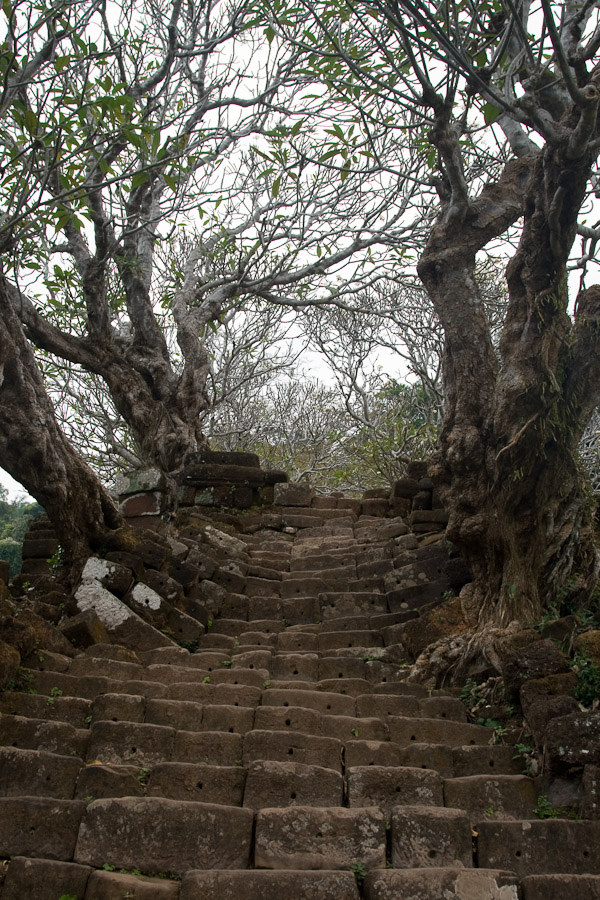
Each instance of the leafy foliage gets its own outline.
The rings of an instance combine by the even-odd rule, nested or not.
[[[4,489],[0,488],[0,558],[10,564],[10,578],[20,571],[22,560],[21,554],[23,539],[28,527],[30,519],[43,512],[40,504],[19,500],[8,502],[7,493]]]

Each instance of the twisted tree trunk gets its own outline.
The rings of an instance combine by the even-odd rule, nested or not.
[[[74,562],[88,555],[91,548],[101,545],[108,531],[124,524],[113,501],[92,471],[70,445],[58,425],[33,353],[9,299],[4,276],[0,275],[0,458],[3,466],[43,506],[54,526],[60,543],[68,560]]]
[[[593,585],[597,572],[590,530],[592,508],[577,461],[577,447],[588,417],[600,400],[600,288],[594,287],[580,295],[573,321],[568,314],[566,266],[594,157],[588,148],[576,154],[567,137],[576,130],[579,113],[574,109],[565,125],[566,140],[508,165],[499,181],[461,211],[448,205],[436,225],[419,265],[419,274],[429,291],[446,334],[444,370],[447,403],[440,445],[430,469],[450,516],[448,535],[461,549],[474,574],[474,587],[468,595],[467,620],[482,627],[538,620],[543,609],[571,590],[576,580],[580,590]],[[523,214],[524,220],[521,241],[507,271],[509,306],[497,361],[474,276],[476,252]]]

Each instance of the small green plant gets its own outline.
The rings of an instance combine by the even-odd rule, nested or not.
[[[85,717],[84,722],[85,724],[89,726],[91,724],[92,720],[92,716],[90,715],[89,715]]]
[[[536,816],[541,819],[550,819],[561,818],[578,819],[579,817],[576,811],[567,807],[553,807],[546,794],[538,797],[537,805],[533,811]]]
[[[222,660],[222,666],[228,668],[230,668],[232,665],[232,660],[230,659],[225,659],[227,660]]]
[[[472,678],[468,678],[462,688],[459,695],[459,699],[470,709],[474,707],[484,698],[480,687]]]
[[[33,673],[26,672],[22,667],[17,670],[15,677],[4,685],[4,690],[7,691],[23,692],[32,694],[36,694],[38,693],[36,689],[32,688],[34,677]]]
[[[358,887],[361,888],[366,876],[367,872],[366,865],[362,862],[358,862],[353,864],[350,868],[355,877],[356,881]]]
[[[207,622],[206,628],[209,629],[213,626],[213,622],[212,618],[209,618]]]
[[[263,683],[263,687],[265,690],[270,688],[271,684],[271,681],[269,680],[265,680]]]
[[[579,654],[574,657],[573,670],[577,675],[577,683],[574,694],[577,700],[584,706],[590,708],[596,699],[600,699],[600,667],[584,654]]]
[[[194,653],[198,650],[199,644],[199,638],[196,638],[192,640],[182,640],[178,642],[180,647],[186,650],[190,653]]]
[[[96,799],[93,795],[87,795],[83,798],[83,802],[87,805],[92,802]]]
[[[63,548],[60,544],[56,551],[51,557],[47,559],[47,563],[49,564],[51,573],[54,573],[60,569],[64,564],[65,560],[65,556]]]
[[[69,894],[64,894],[58,899],[61,900],[78,900],[78,899],[75,895]]]
[[[147,784],[148,776],[149,772],[148,768],[142,767],[139,770],[137,777],[137,780],[143,785]]]
[[[63,691],[57,687],[53,687],[50,691],[46,703],[47,707],[52,707],[55,705],[55,701],[57,697],[61,697],[63,695]]]
[[[490,806],[485,809],[485,813],[489,815],[494,815],[495,813],[495,811],[493,806]]]
[[[108,863],[104,863],[102,867],[104,871],[112,872],[116,871],[116,866]]]
[[[203,678],[201,683],[204,684],[209,684],[211,680],[210,677],[210,675],[208,675]]]
[[[359,737],[359,729],[357,728],[353,728],[352,730],[351,728],[351,732],[354,737],[357,738]]]
[[[456,597],[455,591],[451,589],[447,589],[449,590],[444,591],[442,595],[442,600],[445,602],[449,602],[455,599]]]

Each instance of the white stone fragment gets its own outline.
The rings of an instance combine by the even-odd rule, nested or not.
[[[160,595],[148,586],[139,582],[132,590],[132,598],[135,603],[153,610],[157,610],[161,607],[163,600]]]
[[[79,610],[83,612],[89,609],[93,609],[102,623],[110,630],[123,623],[133,615],[129,609],[116,597],[95,580],[86,580],[81,583],[75,593],[75,599]]]
[[[87,561],[84,567],[81,575],[82,581],[95,581],[99,582],[104,578],[113,574],[116,568],[115,564],[103,559],[96,557],[90,557]]]

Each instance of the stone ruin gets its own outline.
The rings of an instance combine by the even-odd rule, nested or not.
[[[9,588],[0,580],[3,648],[0,661],[0,900],[310,900],[598,900],[600,896],[600,712],[582,708],[575,698],[577,676],[556,639],[600,654],[597,629],[578,634],[575,624],[564,619],[542,630],[508,634],[501,656],[503,698],[492,672],[480,697],[411,681],[411,668],[421,652],[435,641],[459,641],[463,623],[458,594],[471,575],[444,534],[446,516],[420,463],[390,490],[369,491],[361,499],[316,495],[308,485],[288,483],[286,473],[262,471],[252,454],[204,454],[191,459],[182,480],[177,511],[167,523],[163,486],[152,471],[120,480],[121,510],[142,531],[129,552],[115,541],[87,561],[74,592],[66,592],[48,562],[58,547],[45,521],[34,523],[25,541],[23,571]]]

